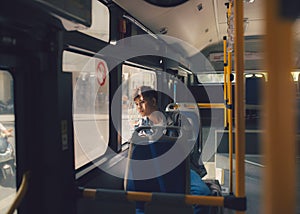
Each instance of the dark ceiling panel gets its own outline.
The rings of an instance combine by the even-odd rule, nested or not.
[[[162,7],[173,7],[179,5],[188,1],[189,0],[144,0],[147,2],[154,5]]]

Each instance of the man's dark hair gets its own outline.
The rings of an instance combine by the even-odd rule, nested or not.
[[[142,96],[145,98],[151,99],[154,98],[157,100],[158,100],[158,95],[157,91],[152,88],[149,86],[142,86],[138,88],[134,91],[133,96],[133,100],[134,100],[139,97]]]
[[[166,107],[169,103],[173,103],[174,101],[171,97],[163,92],[159,91],[157,91],[149,86],[141,86],[134,91],[133,96],[133,100],[142,96],[147,99],[149,99],[149,100],[153,98],[157,101],[158,107],[160,110],[164,111]]]

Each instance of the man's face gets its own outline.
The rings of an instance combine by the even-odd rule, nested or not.
[[[140,114],[144,117],[145,116],[149,116],[154,110],[155,112],[155,108],[154,103],[149,100],[150,99],[145,98],[141,95],[142,96],[137,97],[134,101],[137,109]]]

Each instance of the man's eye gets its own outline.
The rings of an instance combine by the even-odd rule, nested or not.
[[[145,101],[142,101],[135,103],[136,106],[141,105],[145,103]]]

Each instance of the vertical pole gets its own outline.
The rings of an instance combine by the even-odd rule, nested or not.
[[[228,127],[228,120],[227,109],[226,105],[228,100],[227,87],[227,39],[225,35],[223,38],[223,54],[224,70],[224,102],[225,106],[224,111],[224,127]]]
[[[244,46],[243,23],[243,12],[244,10],[243,5],[243,1],[239,0],[234,0],[234,29],[235,35],[234,37],[235,41],[234,43],[235,59],[234,63],[236,76],[235,89],[235,142],[236,164],[236,197],[245,197],[245,161],[244,163],[245,155],[245,121],[244,117],[245,113],[244,106]],[[238,213],[245,213],[243,212],[235,212]]]
[[[229,178],[230,182],[229,187],[230,194],[234,193],[233,192],[233,126],[232,107],[232,84],[230,80],[230,78],[232,71],[232,52],[229,52],[228,55],[227,77],[228,82],[227,85],[228,102],[227,104],[231,107],[227,109],[228,118],[229,124],[228,129],[229,151],[229,169],[230,173]]]
[[[265,130],[264,141],[265,163],[266,167],[264,173],[264,209],[263,213],[271,214],[296,213],[296,149],[295,126],[295,90],[291,76],[293,56],[292,31],[292,22],[279,16],[279,0],[266,0],[265,10],[266,18],[266,37],[265,41],[266,53],[266,65],[268,73],[268,80],[266,90],[266,101],[264,110],[264,124]]]
[[[227,69],[226,73],[227,77],[226,76],[227,84],[226,83],[227,90],[226,88],[227,96],[227,101],[226,110],[228,121],[228,139],[229,145],[228,143],[229,153],[229,191],[231,195],[233,192],[233,128],[232,107],[232,86],[230,78],[232,70],[232,51],[233,47],[229,47],[229,52],[226,46],[226,51],[227,49],[228,53]],[[232,14],[232,7],[233,2],[231,0],[227,5],[227,12],[228,28],[232,28],[231,18]],[[229,35],[229,40],[231,40],[233,36],[234,35]]]

